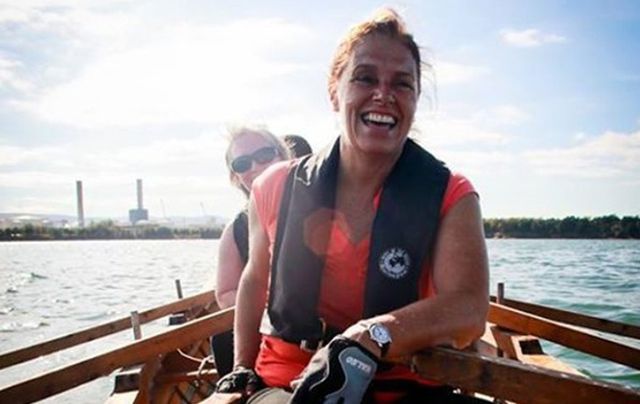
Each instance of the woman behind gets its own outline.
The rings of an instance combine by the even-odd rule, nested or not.
[[[289,159],[290,153],[284,142],[265,129],[255,127],[243,126],[232,129],[229,134],[229,142],[225,155],[225,159],[231,183],[248,196],[255,178],[259,175],[268,167],[276,162]],[[225,308],[235,305],[236,293],[240,276],[248,258],[248,226],[247,211],[245,206],[224,229],[220,239],[219,245],[215,292],[217,301],[220,308]],[[223,375],[231,371],[232,366],[233,336],[232,331],[215,336],[212,340],[212,348],[219,374]]]
[[[230,182],[244,193],[248,198],[254,179],[268,167],[276,162],[289,159],[291,155],[289,150],[283,141],[265,129],[255,127],[243,126],[232,129],[229,134],[229,142],[225,155],[225,160],[229,173]],[[245,206],[224,229],[220,239],[216,283],[216,298],[221,309],[234,306],[237,288],[241,273],[248,259],[248,244],[247,211]]]
[[[488,304],[488,266],[478,196],[466,177],[453,173],[408,137],[421,89],[421,55],[418,47],[395,11],[384,10],[353,28],[340,44],[332,62],[329,81],[330,100],[340,122],[341,133],[332,148],[298,161],[275,165],[254,184],[249,207],[250,257],[240,282],[235,319],[235,370],[220,381],[218,385],[219,399],[250,398],[250,402],[270,401],[320,402],[329,397],[336,402],[423,402],[445,402],[463,400],[448,388],[419,378],[404,366],[389,364],[389,360],[405,357],[430,346],[447,345],[463,349],[483,333]],[[347,388],[337,389],[345,379]],[[264,385],[271,387],[253,394]]]

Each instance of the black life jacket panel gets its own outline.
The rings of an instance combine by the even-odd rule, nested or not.
[[[317,226],[318,223],[330,223],[334,211],[339,159],[339,139],[329,152],[325,151],[303,158],[293,166],[286,180],[279,212],[276,236],[272,260],[269,299],[267,310],[269,326],[268,333],[278,336],[286,341],[295,343],[322,339],[325,331],[317,312],[324,261],[324,251],[317,251],[318,239],[325,240],[318,245],[327,245],[331,226]],[[385,313],[404,306],[420,298],[419,281],[424,263],[431,251],[438,228],[441,205],[451,172],[442,163],[408,138],[399,158],[383,185],[380,201],[373,223],[365,289],[363,318]]]

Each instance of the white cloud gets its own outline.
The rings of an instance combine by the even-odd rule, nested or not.
[[[20,70],[22,67],[22,62],[5,57],[0,54],[0,91],[4,88],[8,88],[22,92],[27,92],[33,90],[33,85],[27,80],[21,77]]]
[[[458,84],[472,81],[486,75],[491,71],[488,68],[480,66],[475,66],[443,61],[434,64],[437,85],[445,85]]]
[[[600,136],[591,138],[583,137],[580,143],[572,147],[540,150],[524,153],[525,157],[530,165],[534,167],[539,173],[546,175],[560,175],[572,177],[600,179],[604,178],[624,180],[640,178],[640,130],[632,133],[626,133],[606,132]]]
[[[488,145],[503,144],[507,142],[510,137],[510,135],[497,131],[481,127],[477,125],[471,120],[455,118],[437,118],[435,119],[420,121],[417,125],[425,140],[429,144],[441,147],[480,145]]]
[[[24,23],[29,21],[30,15],[29,11],[23,8],[11,7],[7,7],[6,6],[0,9],[0,24],[5,23]]]
[[[275,19],[259,20],[252,19],[234,22],[223,26],[203,26],[183,25],[171,27],[153,43],[147,43],[132,49],[110,53],[90,65],[74,80],[45,91],[41,98],[28,105],[29,109],[48,120],[75,126],[92,127],[189,122],[220,122],[249,119],[257,114],[263,114],[276,106],[282,97],[275,96],[286,92],[287,76],[307,69],[303,65],[278,59],[272,55],[291,46],[304,46],[311,34],[303,27]]]
[[[0,145],[0,167],[7,167],[22,164],[31,164],[45,162],[50,162],[65,154],[64,148],[60,147],[25,148],[16,146],[6,145]]]
[[[518,106],[512,105],[499,105],[486,110],[482,110],[474,114],[473,119],[475,121],[494,126],[497,125],[501,126],[506,125],[517,125],[527,121],[530,117],[528,113]]]
[[[83,180],[87,213],[95,215],[126,215],[127,210],[135,204],[135,178],[144,179],[145,202],[154,216],[160,216],[162,210],[161,203],[166,204],[167,215],[198,214],[201,202],[213,213],[229,217],[243,203],[241,192],[235,192],[230,184],[223,157],[226,142],[221,135],[214,133],[205,133],[199,136],[154,141],[146,145],[115,148],[97,148],[70,144],[59,147],[23,147],[12,145],[0,145],[0,187],[6,195],[0,201],[0,211],[26,211],[40,213],[48,212],[73,214],[75,207],[75,180]],[[30,193],[28,197],[15,196],[26,191]]]
[[[563,43],[567,41],[565,37],[560,35],[542,32],[537,29],[516,30],[504,29],[499,33],[503,42],[516,47],[536,47],[550,43]]]
[[[416,120],[416,127],[421,134],[420,138],[433,147],[445,149],[449,148],[472,147],[490,147],[503,146],[509,143],[514,136],[511,132],[506,132],[504,128],[520,124],[528,119],[528,114],[519,107],[512,105],[498,105],[498,106],[477,110],[473,112],[462,111],[450,112],[443,110],[434,115],[426,113],[418,113]]]

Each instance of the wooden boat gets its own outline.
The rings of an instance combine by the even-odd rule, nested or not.
[[[609,382],[593,380],[542,351],[540,338],[635,369],[640,369],[640,349],[615,340],[604,333],[640,340],[640,327],[548,307],[503,298],[499,288],[499,295],[490,302],[487,331],[474,350],[461,351],[440,347],[415,354],[405,362],[420,375],[458,388],[465,394],[477,394],[520,403],[640,403],[640,390]],[[0,389],[0,402],[15,403],[31,402],[55,395],[82,384],[117,371],[115,390],[106,403],[197,403],[211,394],[218,376],[212,363],[205,359],[209,354],[208,337],[232,328],[234,309],[218,310],[212,290],[158,307],[32,346],[0,354],[1,369],[108,335],[164,316],[172,316],[174,322],[187,321],[156,335],[134,341],[93,357],[76,362]]]

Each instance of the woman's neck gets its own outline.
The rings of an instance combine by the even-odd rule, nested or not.
[[[338,180],[340,188],[373,195],[378,191],[393,168],[401,153],[402,149],[397,153],[392,155],[388,154],[378,154],[364,153],[346,145],[341,140],[340,147],[340,164]]]

